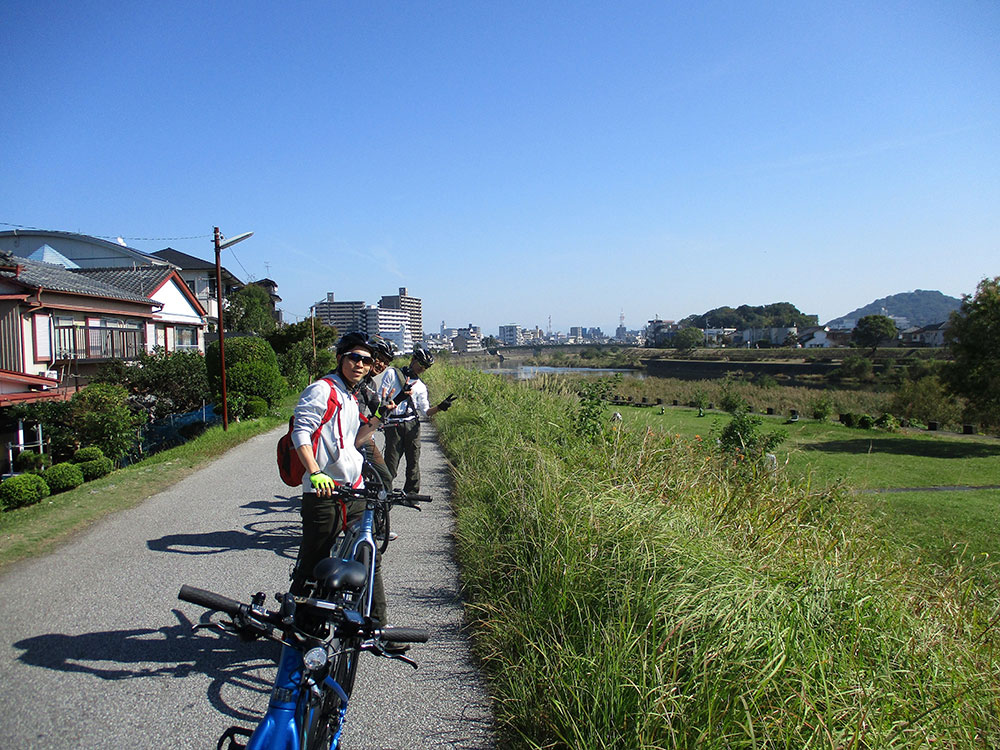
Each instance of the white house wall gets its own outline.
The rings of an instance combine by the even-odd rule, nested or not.
[[[204,320],[192,305],[187,296],[180,290],[176,281],[171,279],[160,288],[150,299],[163,305],[159,312],[154,313],[154,320],[181,325],[200,326],[204,325]]]

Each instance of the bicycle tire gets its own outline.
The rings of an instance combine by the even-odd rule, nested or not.
[[[299,725],[302,729],[300,740],[300,747],[304,750],[329,750],[331,741],[339,728],[339,712],[341,705],[341,698],[333,689],[323,688],[321,696],[317,698],[311,695],[304,696],[303,703],[299,716]]]
[[[378,550],[380,554],[385,553],[390,541],[390,515],[389,508],[380,505],[374,512],[374,521],[373,536]]]
[[[336,658],[335,664],[331,672],[334,679],[341,687],[349,698],[354,686],[361,649],[360,650],[361,641],[357,637],[345,641],[341,652]]]

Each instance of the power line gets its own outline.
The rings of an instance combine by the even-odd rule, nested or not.
[[[117,235],[110,235],[88,234],[96,238],[110,240],[149,241],[169,241],[190,240],[207,238],[211,238],[213,234],[206,234],[193,236],[177,237],[124,237]],[[41,228],[4,222],[0,222],[0,225],[7,226],[17,229],[23,229],[31,231],[54,231]]]

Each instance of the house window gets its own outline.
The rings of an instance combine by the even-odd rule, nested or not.
[[[175,350],[182,351],[199,351],[197,330],[195,327],[183,326],[175,326]]]

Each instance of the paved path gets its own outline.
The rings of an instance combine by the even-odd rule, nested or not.
[[[285,591],[298,537],[297,493],[279,482],[272,453],[281,429],[247,442],[144,504],[106,519],[48,556],[20,564],[0,577],[0,745],[4,748],[212,748],[226,726],[252,723],[265,709],[277,646],[271,643],[244,644],[234,637],[190,629],[204,611],[175,599],[181,584],[188,583],[245,601],[253,591]],[[436,499],[420,513],[397,508],[392,523],[400,535],[384,557],[390,617],[397,624],[428,625],[434,641],[410,651],[421,667],[415,671],[402,663],[363,655],[344,744],[350,749],[457,748],[472,750],[494,747],[487,695],[472,660],[462,621],[457,576],[452,557],[448,474],[431,426],[424,426],[422,451],[423,491]]]

